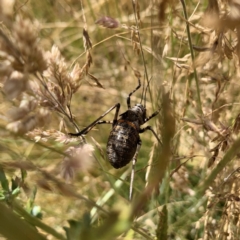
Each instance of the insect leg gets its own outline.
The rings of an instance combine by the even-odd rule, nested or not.
[[[108,121],[102,120],[104,121],[99,121],[95,124],[113,124],[113,121]]]
[[[113,125],[117,120],[117,119],[120,107],[120,103],[117,103],[108,110],[93,122],[88,126],[84,128],[84,129],[77,133],[69,133],[69,135],[74,136],[79,136],[87,134],[93,127],[99,123],[100,123],[100,124],[104,122],[106,123],[108,122],[102,121],[98,121],[101,119],[105,116],[115,108],[116,108],[115,117],[114,115]]]
[[[139,142],[138,142],[136,151],[132,161],[132,165],[131,176],[130,182],[129,197],[129,201],[133,200],[132,199],[133,188],[133,184],[135,172],[135,166],[137,161],[137,157],[140,150],[141,144],[142,143],[140,139],[139,138]]]
[[[157,110],[157,111],[152,114],[152,115],[145,119],[144,118],[144,123],[145,123],[154,117],[159,114],[159,110]]]
[[[154,135],[160,144],[162,145],[162,142],[161,141],[154,130],[153,130],[151,126],[148,126],[142,129],[140,129],[139,133],[142,133],[146,131],[146,130],[150,130]]]
[[[139,77],[138,80],[138,86],[128,95],[127,100],[127,105],[129,110],[131,108],[130,99],[131,95],[135,92],[141,87],[141,82]]]

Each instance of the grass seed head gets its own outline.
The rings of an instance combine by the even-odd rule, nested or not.
[[[93,162],[93,158],[92,154],[94,149],[92,145],[88,144],[78,146],[74,147],[73,146],[69,147],[66,151],[67,156],[63,159],[62,163],[61,172],[62,177],[68,180],[73,179],[76,173],[79,172],[84,172],[88,171],[91,167]]]
[[[25,71],[33,73],[37,71],[42,72],[46,69],[47,65],[46,60],[45,61],[43,50],[38,46],[40,46],[38,36],[38,31],[39,25],[37,21],[36,20],[33,24],[30,20],[26,19],[22,19],[21,17],[17,16],[16,20],[13,26],[12,32],[13,44],[16,48],[20,54],[20,57],[23,61],[24,65],[22,71]]]

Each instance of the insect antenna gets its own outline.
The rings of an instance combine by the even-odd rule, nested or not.
[[[146,89],[147,89],[149,85],[149,81],[147,69],[144,54],[141,38],[139,29],[140,29],[139,25],[140,17],[139,13],[137,9],[139,8],[138,3],[137,1],[132,0],[132,5],[135,19],[136,27],[135,31],[137,36],[138,36],[139,42],[138,42],[139,44],[142,61],[144,66],[144,70],[145,74],[144,79],[147,79],[147,84],[148,82]],[[137,150],[133,159],[132,164],[131,178],[130,183],[129,199],[131,202],[132,197],[133,187],[134,175],[136,162],[139,149],[140,149],[141,143],[137,146]],[[145,98],[144,101],[144,107],[146,107],[146,90],[144,94],[144,90],[145,80],[143,83],[143,88],[141,100],[140,104],[142,104],[143,97]],[[141,76],[137,76],[138,78]],[[135,74],[136,76],[136,71]]]
[[[144,104],[143,105],[146,109],[146,96],[148,88],[150,89],[149,85],[150,87],[150,82],[152,79],[151,77],[150,80],[147,80],[147,85],[144,93],[144,89],[143,92],[143,96],[142,97],[144,100]],[[142,103],[142,98],[141,100]]]

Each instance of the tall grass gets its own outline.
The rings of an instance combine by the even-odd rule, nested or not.
[[[239,31],[240,7],[237,1],[127,1],[62,1],[15,1],[1,0],[0,5],[0,77],[1,81],[0,156],[0,210],[0,236],[7,239],[177,239],[238,239],[240,234],[239,135]],[[142,82],[142,88],[131,96],[132,105],[140,102],[146,91],[146,103],[148,116],[159,108],[160,113],[145,125],[151,125],[161,140],[161,145],[149,130],[140,135],[142,143],[135,169],[135,177],[133,185],[133,200],[129,202],[129,191],[131,164],[121,169],[113,169],[106,158],[106,144],[112,125],[97,125],[85,136],[72,138],[67,133],[80,131],[117,103],[121,103],[120,114],[127,110],[126,100],[129,93],[135,89],[138,83],[138,76]],[[113,110],[103,118],[110,121],[114,116]]]

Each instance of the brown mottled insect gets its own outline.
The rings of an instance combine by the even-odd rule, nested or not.
[[[138,86],[128,95],[127,102],[128,110],[120,115],[119,114],[120,118],[118,118],[120,107],[120,103],[118,103],[113,106],[97,119],[88,126],[81,131],[77,133],[70,133],[71,136],[78,136],[85,135],[97,124],[112,123],[112,129],[109,136],[107,144],[107,156],[112,166],[117,169],[126,166],[132,159],[133,163],[131,178],[129,199],[131,200],[132,196],[132,185],[134,177],[134,168],[137,160],[137,156],[140,149],[141,144],[141,140],[139,134],[149,130],[153,133],[159,142],[161,142],[157,135],[154,131],[151,126],[147,126],[143,128],[139,127],[157,115],[159,111],[154,112],[150,117],[146,117],[146,107],[140,103],[135,105],[134,107],[131,107],[131,95],[141,87],[141,82],[139,77],[138,79]],[[115,115],[113,121],[99,121],[106,115],[116,107]]]

